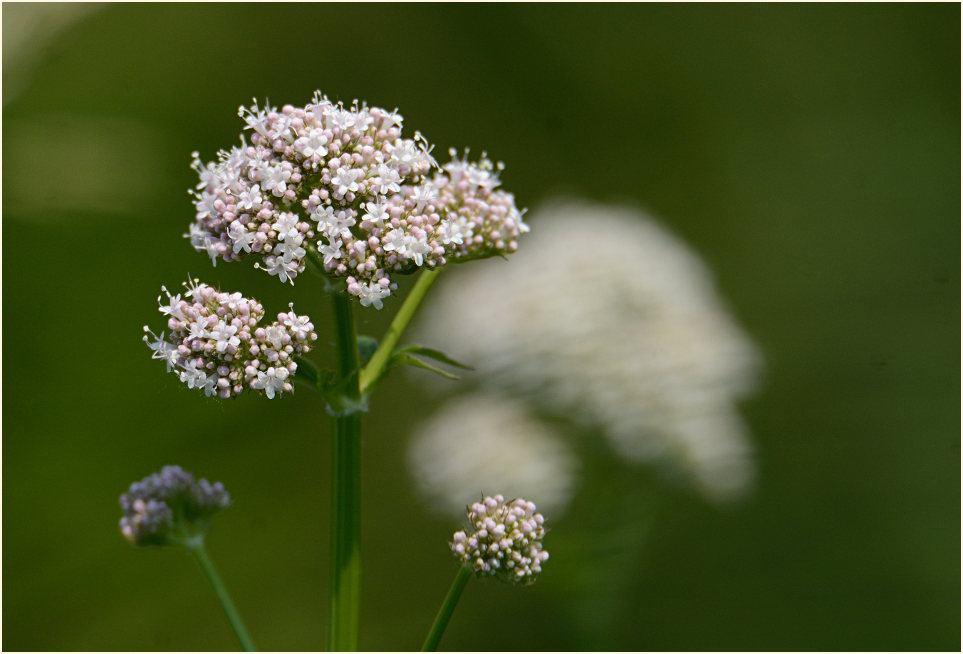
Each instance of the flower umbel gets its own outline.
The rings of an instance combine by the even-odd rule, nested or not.
[[[455,533],[450,544],[452,551],[463,564],[471,566],[477,576],[495,576],[503,580],[527,585],[533,583],[541,570],[541,563],[549,558],[548,552],[542,549],[542,540],[545,533],[543,516],[535,511],[535,503],[520,498],[506,502],[502,495],[494,495],[467,507],[467,517],[474,531],[467,533],[461,530]]]
[[[243,297],[240,293],[221,292],[196,280],[186,284],[185,300],[178,294],[173,296],[162,286],[167,296],[166,303],[158,296],[159,311],[168,317],[169,337],[165,338],[165,331],[156,336],[146,325],[144,340],[153,351],[152,358],[166,360],[168,371],[172,371],[190,388],[202,389],[207,396],[217,394],[224,399],[249,389],[261,391],[272,400],[277,394],[294,391],[289,379],[298,368],[294,358],[309,351],[317,335],[308,317],[295,314],[291,304],[289,313],[278,313],[277,321],[266,326],[259,326],[265,310],[256,300]]]
[[[193,475],[178,466],[166,466],[160,470],[131,485],[127,493],[121,495],[120,500],[123,516],[120,521],[120,530],[124,537],[134,545],[183,545],[207,532],[212,516],[231,505],[230,497],[220,482],[212,484],[205,479],[195,481]]]
[[[476,497],[480,488],[497,488],[513,496],[538,497],[540,507],[557,518],[566,508],[577,486],[578,458],[550,426],[531,415],[521,403],[495,394],[479,391],[470,395],[451,399],[439,408],[437,412],[417,426],[408,449],[409,470],[422,496],[436,509],[455,516],[463,512],[466,503]]]
[[[424,137],[416,132],[413,138],[402,138],[402,117],[395,112],[353,103],[349,109],[317,92],[305,107],[240,107],[239,113],[252,131],[249,144],[242,135],[240,145],[218,153],[218,161],[204,164],[195,152],[192,167],[199,173],[198,191],[191,191],[197,213],[187,235],[195,248],[216,260],[233,261],[251,255],[259,257],[256,266],[291,283],[304,270],[307,257],[315,258],[328,276],[343,279],[349,293],[359,298],[363,306],[380,307],[395,285],[388,275],[393,272],[409,273],[423,267],[434,268],[453,262],[514,252],[519,234],[528,231],[512,195],[496,189],[502,164],[494,164],[483,154],[477,164],[455,158],[440,169]]]
[[[478,266],[462,275],[456,284],[442,287],[424,308],[416,338],[478,367],[478,381],[491,393],[507,396],[541,412],[598,429],[622,458],[631,463],[652,462],[685,475],[711,501],[723,502],[742,498],[751,487],[755,467],[748,432],[737,410],[737,402],[752,392],[761,360],[755,346],[736,322],[716,288],[711,273],[699,255],[654,220],[634,210],[567,199],[542,208],[532,219],[537,228],[509,266]],[[444,469],[459,466],[472,448],[463,448],[434,463]],[[587,233],[599,249],[593,256],[572,256],[572,244],[585,242]],[[472,437],[483,442],[493,438],[478,430]]]

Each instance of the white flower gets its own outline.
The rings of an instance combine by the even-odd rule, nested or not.
[[[307,316],[299,316],[292,311],[284,316],[283,324],[288,327],[294,339],[299,341],[307,339],[313,330],[313,326],[310,320]]]
[[[258,169],[258,174],[262,187],[276,196],[280,197],[287,189],[287,183],[291,177],[291,172],[287,170],[281,165],[262,164]]]
[[[345,131],[349,130],[358,123],[359,119],[358,115],[351,111],[345,110],[333,110],[326,117],[330,122],[330,126]]]
[[[399,229],[394,229],[386,234],[382,242],[384,251],[394,251],[400,258],[405,258],[407,251],[407,236],[403,230]]]
[[[283,341],[286,331],[279,325],[272,325],[265,330],[265,337],[275,350],[280,350],[283,345]]]
[[[189,327],[189,331],[185,342],[189,342],[196,339],[206,339],[211,335],[202,322],[190,322]]]
[[[221,242],[210,237],[206,237],[203,245],[207,254],[212,260],[212,265],[216,266],[217,259],[221,254],[219,246]]]
[[[357,180],[363,178],[364,171],[355,168],[339,167],[332,179],[332,183],[335,189],[335,193],[342,196],[349,192],[353,192],[358,191],[359,187]]]
[[[364,205],[367,212],[362,220],[366,220],[372,223],[372,225],[378,228],[383,228],[385,222],[389,217],[387,210],[387,206],[385,203],[376,201],[377,202],[369,202]]]
[[[173,296],[167,291],[166,287],[162,286],[162,290],[168,297],[168,304],[163,304],[160,296],[158,296],[159,310],[163,315],[169,315],[180,320],[184,320],[185,318],[180,306],[181,302],[181,295],[177,294]]]
[[[209,335],[216,340],[216,350],[219,354],[225,352],[229,346],[236,347],[240,345],[240,340],[236,335],[238,332],[238,328],[225,322],[226,321],[220,320]]]
[[[264,258],[264,265],[256,264],[255,266],[263,269],[270,274],[279,277],[280,281],[293,283],[293,279],[299,274],[301,265],[299,260],[288,258],[284,256],[277,256],[271,255]]]
[[[217,196],[205,191],[198,196],[195,205],[197,213],[197,218],[203,218],[211,216],[215,216],[219,213],[214,206]]]
[[[165,340],[163,330],[158,337],[145,325],[144,329],[154,340],[152,342],[145,333],[143,339],[148,346],[152,351],[151,359],[156,359],[165,360],[167,367],[167,373],[173,369],[179,358],[179,354],[175,345]]]
[[[260,186],[255,183],[252,187],[244,189],[238,196],[237,201],[237,206],[242,209],[249,210],[254,210],[259,209],[263,201],[263,198],[260,192]]]
[[[426,240],[410,236],[406,236],[405,248],[409,258],[414,260],[415,265],[422,266],[424,262],[424,255],[429,254],[432,249]]]
[[[247,302],[240,292],[235,292],[228,294],[222,294],[222,296],[226,295],[225,302],[224,302],[230,311],[234,312],[238,311],[239,307],[242,303]]]
[[[274,252],[283,256],[285,263],[294,263],[296,268],[306,253],[305,249],[301,246],[303,239],[300,233],[295,230],[288,234],[284,241],[275,246]]]
[[[335,211],[322,212],[323,222],[319,221],[319,227],[330,239],[337,238],[351,238],[352,236],[350,228],[356,224],[356,220],[348,210],[341,210]]]
[[[431,160],[430,156],[412,140],[408,139],[397,139],[390,152],[389,165],[398,168],[403,172],[406,170],[414,170],[426,162]]]
[[[322,255],[324,264],[327,264],[334,260],[339,259],[343,256],[341,249],[342,247],[342,243],[340,239],[335,239],[328,244],[325,244],[321,241],[318,242],[318,252]]]
[[[400,184],[402,178],[398,170],[386,164],[380,164],[377,169],[377,176],[372,180],[373,184],[373,191],[380,195],[387,195],[390,193],[396,193],[401,191]]]
[[[236,254],[242,251],[247,252],[251,252],[251,246],[255,237],[255,232],[247,231],[244,226],[240,221],[236,220],[231,223],[228,229],[228,236],[233,240],[233,252]]]
[[[415,188],[414,197],[416,203],[415,212],[417,213],[421,211],[425,204],[437,197],[437,192],[435,189],[433,184],[426,184]]]
[[[298,218],[294,213],[285,212],[280,215],[277,221],[270,226],[277,232],[279,240],[283,240],[289,235],[295,235],[299,234],[297,228]]]
[[[206,284],[202,283],[197,279],[189,279],[184,285],[186,290],[185,295],[186,298],[193,298],[199,295],[207,286]]]
[[[297,140],[294,145],[295,150],[307,158],[309,158],[317,154],[319,156],[325,156],[328,151],[325,146],[328,141],[322,129],[316,128],[309,131],[307,135]]]
[[[205,244],[209,238],[209,234],[196,222],[189,225],[189,232],[183,235],[190,239],[191,244],[196,250],[201,251],[205,250]]]
[[[249,108],[241,106],[238,111],[238,115],[244,119],[246,123],[245,129],[251,129],[264,136],[267,136],[267,114],[276,112],[276,109],[266,105],[264,109],[259,109],[255,99],[254,104]]]
[[[291,125],[291,121],[290,117],[282,113],[276,115],[273,119],[271,126],[271,131],[274,135],[274,138],[279,138],[284,140],[290,142],[292,138]]]
[[[218,182],[218,172],[217,167],[212,161],[205,166],[200,160],[198,151],[191,152],[192,160],[191,168],[197,172],[199,177],[199,181],[196,186],[197,190],[216,186]]]
[[[459,216],[458,218],[441,223],[437,230],[438,237],[441,243],[446,244],[463,244],[472,237],[472,229],[463,218]]]
[[[197,369],[197,361],[192,359],[188,361],[183,370],[179,373],[181,381],[187,384],[189,389],[202,389],[207,397],[213,394],[217,379],[216,375],[209,375],[202,370]]]
[[[320,91],[316,91],[312,102],[306,106],[306,111],[313,116],[314,119],[323,125],[326,125],[326,117],[334,110],[334,106]]]
[[[382,115],[378,127],[386,130],[395,127],[401,128],[403,124],[403,117],[397,113],[397,108],[392,112],[382,110]]]
[[[372,305],[378,310],[383,309],[383,304],[382,300],[390,295],[390,289],[374,281],[366,285],[361,285],[359,297],[361,305],[366,307]]]
[[[285,391],[285,381],[289,375],[288,369],[281,367],[275,367],[271,366],[266,371],[258,371],[257,375],[257,379],[251,382],[252,388],[265,391],[265,393],[269,399],[273,399],[277,393]]]
[[[328,222],[333,220],[335,211],[334,207],[327,205],[320,205],[313,210],[310,217],[319,227],[320,231],[326,231],[326,226]]]

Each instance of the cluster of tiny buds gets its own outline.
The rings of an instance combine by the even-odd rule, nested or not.
[[[167,300],[158,297],[159,311],[168,318],[169,337],[162,331],[158,336],[146,326],[144,340],[152,351],[152,358],[166,361],[168,371],[173,372],[190,388],[203,390],[205,394],[228,398],[250,389],[262,392],[271,400],[278,394],[294,391],[290,380],[297,369],[296,357],[308,352],[317,337],[309,317],[295,314],[292,304],[288,313],[278,313],[277,321],[265,326],[259,324],[265,314],[261,304],[238,293],[221,292],[195,279],[185,283],[184,300],[180,294],[172,295],[162,286]]]
[[[211,483],[204,479],[195,481],[193,475],[178,466],[166,466],[160,470],[131,485],[127,493],[121,495],[120,500],[123,516],[120,521],[120,529],[123,536],[133,545],[170,545],[185,544],[205,534],[214,515],[231,505],[230,497],[220,482]]]
[[[218,161],[203,164],[195,151],[192,166],[200,177],[193,195],[197,216],[187,235],[194,247],[216,260],[232,261],[250,255],[261,258],[255,265],[284,282],[294,280],[309,259],[331,277],[344,280],[349,293],[357,297],[363,306],[382,307],[382,301],[397,285],[389,279],[392,272],[409,273],[423,267],[434,268],[453,261],[508,254],[517,248],[517,237],[528,230],[511,194],[496,189],[502,164],[494,165],[484,154],[477,164],[457,159],[439,169],[425,138],[416,132],[413,139],[401,138],[402,116],[394,111],[354,103],[349,109],[317,92],[305,107],[240,107],[239,113],[252,133],[248,144],[242,135],[240,145],[218,153]]]
[[[532,584],[541,570],[541,564],[549,558],[548,552],[542,549],[542,542],[545,532],[543,515],[535,512],[535,503],[520,498],[506,502],[502,495],[496,495],[467,506],[467,517],[474,531],[459,531],[454,534],[450,546],[454,554],[465,565],[470,565],[477,576],[495,576],[503,580],[523,584]]]

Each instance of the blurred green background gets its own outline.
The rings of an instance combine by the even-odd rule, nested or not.
[[[238,140],[237,106],[256,98],[303,105],[319,87],[330,97],[401,109],[407,130],[419,129],[440,148],[472,146],[508,163],[503,180],[522,206],[535,208],[558,192],[645,206],[705,257],[735,313],[765,354],[766,372],[760,393],[742,407],[757,448],[759,480],[749,501],[722,511],[689,492],[657,483],[648,472],[602,460],[587,464],[576,504],[547,537],[552,559],[536,587],[471,583],[442,645],[450,649],[805,650],[956,650],[960,645],[959,367],[960,6],[956,5],[127,5],[29,5],[3,4],[3,647],[18,650],[232,650],[234,639],[195,564],[181,551],[131,549],[119,535],[117,497],[131,482],[170,462],[224,482],[236,501],[210,532],[209,548],[261,649],[321,649],[327,585],[328,423],[316,397],[304,391],[282,401],[205,399],[181,387],[139,340],[143,323],[159,324],[154,297],[191,274],[260,299],[275,313],[293,299],[330,342],[327,302],[309,276],[291,289],[246,264],[210,266],[181,236],[194,214],[185,192],[197,179],[188,166],[193,149],[206,160]],[[409,429],[433,408],[417,381],[419,373],[393,375],[377,397],[365,428],[363,649],[417,649],[455,572],[445,541],[458,525],[427,512],[402,465]],[[397,304],[362,312],[361,330],[379,335]],[[596,544],[593,529],[601,523],[625,528],[609,545]],[[631,507],[606,512],[613,494]],[[312,358],[330,362],[331,349],[321,346]]]

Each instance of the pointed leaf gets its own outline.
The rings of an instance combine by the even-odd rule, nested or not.
[[[419,359],[409,355],[404,355],[400,362],[403,363],[428,370],[452,380],[459,380],[459,377],[439,368]]]
[[[440,362],[463,369],[470,370],[474,370],[474,368],[465,364],[459,362],[453,359],[444,353],[438,350],[415,344],[406,346],[397,350],[395,354],[401,354],[408,355],[415,354],[433,359]]]

